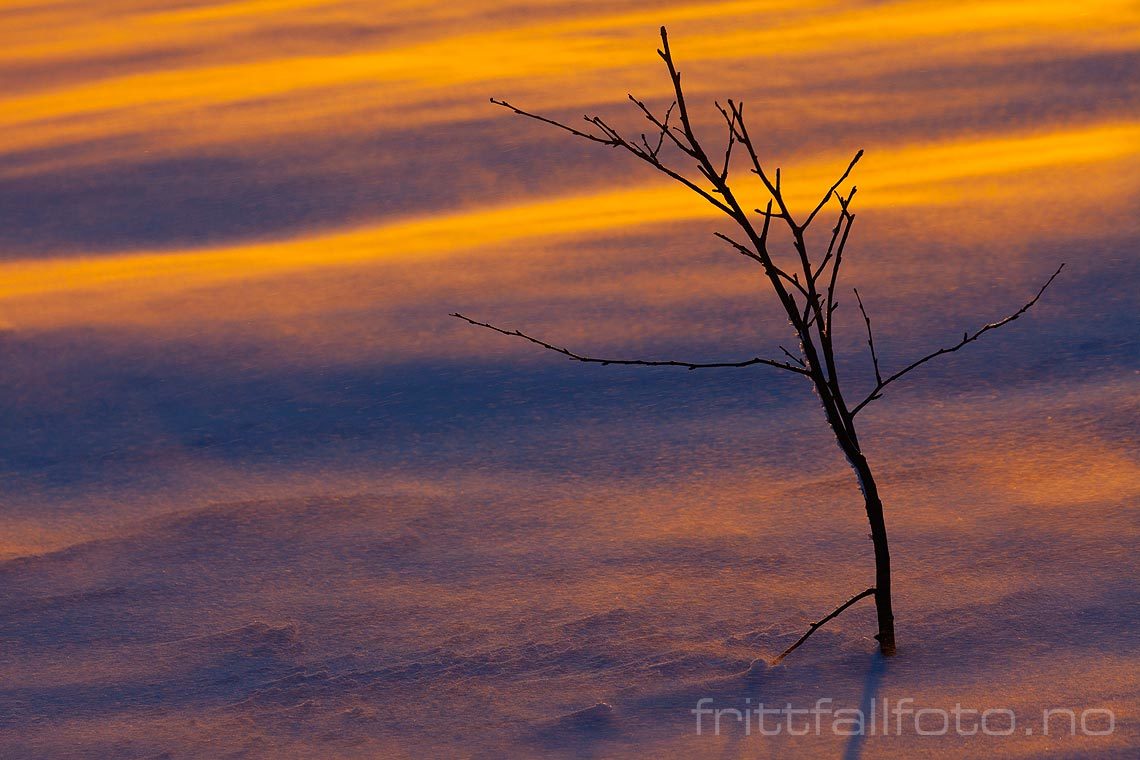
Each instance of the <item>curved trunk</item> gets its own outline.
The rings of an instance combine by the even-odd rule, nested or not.
[[[855,474],[864,498],[874,549],[876,573],[875,594],[878,628],[876,638],[880,644],[880,651],[885,656],[893,656],[896,652],[894,621],[891,596],[891,575],[890,558],[883,506],[870,466],[861,451],[852,416],[835,384],[829,383],[822,371],[817,371],[813,377],[829,423],[839,445]],[[814,362],[814,353],[809,355]]]
[[[858,451],[850,451],[844,450],[858,479],[865,499],[865,506],[870,528],[874,548],[876,572],[875,591],[875,598],[878,626],[876,638],[879,642],[881,653],[885,656],[893,656],[896,651],[894,624],[891,595],[891,575],[890,558],[883,506],[872,473],[865,457]]]

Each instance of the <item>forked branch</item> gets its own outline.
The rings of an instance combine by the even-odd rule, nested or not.
[[[737,361],[713,362],[696,362],[676,360],[657,360],[601,358],[582,355],[563,347],[557,346],[517,330],[507,330],[488,323],[478,321],[458,313],[449,314],[472,325],[482,327],[504,335],[520,338],[576,361],[606,365],[670,366],[681,367],[691,370],[716,368],[745,367],[756,365],[766,365],[804,375],[810,374],[805,368],[784,362],[758,357]]]
[[[834,193],[838,196],[837,191],[840,185],[844,182],[854,169],[859,160],[863,157],[864,151],[860,148],[851,160],[842,175],[835,182],[804,221],[802,227],[806,229],[825,206]]]
[[[649,146],[647,139],[642,139],[643,145],[629,140],[599,116],[584,116],[584,121],[601,131],[601,135],[574,128],[564,123],[519,108],[505,101],[490,98],[490,102],[508,109],[514,113],[561,129],[577,137],[608,146],[623,149],[652,166],[659,171],[703,198],[723,213],[733,216],[733,210],[710,192],[676,170],[662,162],[659,156],[660,145],[655,148]],[[666,135],[683,151],[690,155],[696,155],[675,133],[675,128],[668,127],[665,121],[656,119],[641,102],[631,96],[631,100],[640,108],[661,131],[661,143]]]
[[[872,401],[881,397],[882,390],[891,383],[897,380],[931,360],[939,356],[957,351],[968,344],[977,340],[985,333],[1003,326],[1017,319],[1035,305],[1046,290],[1063,269],[1065,265],[1063,262],[1041,287],[1033,298],[1016,311],[1000,320],[985,325],[972,333],[966,332],[958,343],[940,349],[924,356],[884,379],[878,379],[875,387],[870,394],[851,410],[852,417]]]
[[[799,281],[795,275],[790,275],[770,261],[766,263],[764,258],[754,251],[730,237],[720,232],[714,232],[714,236],[728,243],[738,252],[744,256],[758,262],[762,265],[770,268],[778,277],[803,294],[806,299],[808,292]]]
[[[840,241],[841,235],[854,219],[854,215],[849,210],[850,204],[857,190],[857,186],[852,186],[851,191],[846,198],[837,192],[833,193],[840,204],[840,216],[831,231],[831,237],[828,247],[813,276],[813,280],[818,280],[833,257],[841,255],[842,251],[842,243],[837,249],[837,243],[846,241],[846,234]],[[834,288],[834,282],[837,277],[837,270],[833,270],[832,284],[828,288]]]

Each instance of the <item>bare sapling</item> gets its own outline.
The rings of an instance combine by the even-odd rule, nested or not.
[[[857,187],[842,191],[864,153],[860,149],[815,205],[804,213],[794,214],[783,193],[780,169],[769,170],[761,161],[760,150],[748,129],[743,103],[732,100],[714,104],[724,123],[725,147],[712,152],[695,133],[682,86],[682,79],[671,53],[666,29],[662,26],[660,51],[672,86],[673,102],[663,113],[656,113],[631,94],[628,99],[652,127],[635,138],[628,138],[599,116],[585,116],[581,129],[492,98],[492,102],[526,118],[537,120],[578,138],[627,153],[704,199],[734,223],[734,233],[714,233],[735,253],[755,262],[779,303],[797,340],[797,351],[780,346],[782,358],[755,357],[713,362],[593,357],[516,330],[506,329],[459,314],[451,314],[471,324],[530,342],[575,361],[608,365],[670,366],[694,370],[761,366],[801,376],[815,390],[827,423],[856,478],[863,497],[874,553],[874,584],[855,594],[811,626],[807,632],[773,661],[780,662],[829,621],[864,598],[873,597],[877,615],[877,638],[882,655],[896,654],[895,618],[892,603],[891,563],[883,501],[856,429],[856,417],[895,383],[933,359],[959,350],[988,333],[1015,321],[1033,307],[1064,267],[1062,263],[1027,302],[1009,315],[962,334],[961,340],[930,352],[892,373],[881,369],[870,317],[858,290],[854,294],[864,325],[874,378],[870,391],[853,401],[847,397],[838,370],[833,332],[841,268],[855,216],[851,207]],[[750,179],[765,196],[764,208],[749,207],[740,194],[738,179],[729,177],[734,155],[748,166]],[[823,238],[828,244],[810,251],[807,231],[826,213],[835,221]],[[782,225],[785,250],[781,252],[770,234],[776,225]]]

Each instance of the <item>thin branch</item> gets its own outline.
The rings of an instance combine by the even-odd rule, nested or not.
[[[834,261],[827,290],[827,302],[825,331],[828,336],[832,336],[832,317],[838,305],[835,299],[836,288],[844,250],[856,215],[850,213],[848,206],[857,188],[853,187],[846,203],[841,202],[842,209],[840,222],[843,226],[843,230],[835,246]]]
[[[611,359],[584,356],[571,351],[566,348],[554,345],[516,330],[508,330],[486,323],[475,320],[458,313],[449,314],[472,325],[482,327],[507,336],[518,337],[576,361],[606,365],[671,366],[682,367],[689,370],[713,368],[745,367],[755,365],[765,365],[790,371],[799,374],[808,374],[806,369],[787,363],[758,357],[740,361],[707,363],[671,360]]]
[[[831,236],[828,247],[816,271],[813,275],[813,280],[817,281],[834,255],[836,244],[843,227],[852,215],[847,211],[851,201],[857,191],[857,187],[853,186],[849,195],[845,198],[836,192],[836,197],[840,204],[840,215],[831,232]]]
[[[581,138],[607,145],[615,146],[619,143],[611,136],[603,137],[579,130],[561,122],[520,109],[505,101],[498,100],[492,97],[490,102],[508,109],[516,114],[554,126]]]
[[[753,167],[751,171],[757,175],[773,198],[779,201],[779,189],[771,182],[763,168],[757,152],[748,132],[745,120],[743,116],[743,104],[734,102],[731,98],[727,102],[734,116],[737,127],[736,139],[745,147]],[[793,222],[784,204],[779,202],[781,214],[791,225]]]
[[[681,83],[681,75],[675,66],[671,53],[666,29],[663,25],[660,30],[663,48],[657,51],[666,65],[674,89],[674,93],[684,137],[692,149],[691,155],[697,160],[700,171],[712,184],[716,192],[724,198],[726,206],[717,205],[723,210],[747,233],[781,302],[797,330],[802,326],[793,296],[785,290],[781,281],[781,273],[786,280],[787,275],[776,267],[767,251],[766,245],[771,216],[765,216],[763,230],[758,236],[743,208],[722,176],[718,173],[695,134],[690,119]],[[759,159],[748,135],[743,119],[742,108],[730,99],[727,103],[732,116],[728,121],[735,135],[732,139],[746,146],[754,166],[760,171]],[[788,226],[796,229],[778,189],[770,187]],[[814,354],[809,346],[808,364],[815,364]],[[767,178],[762,176],[767,187]]]
[[[725,120],[728,127],[728,137],[723,166],[720,176],[721,183],[727,182],[732,151],[735,144],[735,111],[731,116],[719,102],[714,101],[714,104]]]
[[[764,217],[764,221],[761,232],[759,236],[759,240],[762,246],[766,246],[767,239],[770,229],[771,220],[774,216],[772,211],[773,201],[769,199],[765,211],[763,213]]]
[[[799,639],[795,643],[785,650],[772,661],[771,665],[775,665],[779,663],[795,650],[801,646],[809,637],[825,624],[836,617],[848,608],[860,600],[876,593],[876,589],[872,587],[854,596],[845,602],[829,614],[820,620],[811,624],[809,630]]]
[[[741,110],[732,100],[727,100],[729,107],[736,117],[737,131],[736,138],[746,150],[753,166],[752,170],[761,180],[779,209],[779,216],[784,220],[792,235],[800,261],[805,280],[804,287],[807,293],[807,307],[814,312],[819,323],[816,328],[820,335],[821,347],[826,350],[827,346],[824,340],[824,319],[820,302],[816,295],[813,268],[809,259],[803,234],[804,226],[796,223],[782,194],[781,187],[781,173],[779,167],[775,171],[775,181],[770,180],[763,168],[756,149],[749,134]],[[807,330],[808,324],[806,316],[801,316],[792,305],[786,305],[789,311],[789,316],[798,331],[802,328],[801,339],[809,340]],[[771,203],[765,217],[765,233],[771,218]],[[830,379],[834,380],[833,362],[828,360]],[[809,352],[814,353],[813,349],[809,348]]]
[[[632,147],[631,152],[649,163],[663,173],[702,197],[725,214],[732,215],[732,210],[705,190],[681,174],[650,157],[641,153],[638,149]]]
[[[840,177],[829,189],[822,199],[804,221],[801,226],[806,229],[822,209],[827,203],[838,188],[847,178],[863,155],[864,151],[860,149],[849,163],[846,169]]]
[[[606,144],[616,147],[627,147],[627,143],[616,130],[611,127],[598,116],[583,115],[583,119],[587,122],[596,126],[605,134],[608,141]]]
[[[762,263],[761,258],[754,252],[742,244],[730,237],[720,232],[714,232],[714,236],[728,243],[741,254],[748,258]]]
[[[655,159],[660,151],[665,137],[672,134],[669,127],[669,123],[673,109],[677,106],[674,101],[667,109],[661,124],[661,130],[658,138],[658,142],[653,154]]]
[[[783,353],[800,366],[806,369],[806,365],[802,359],[798,357],[793,354],[781,344],[779,347]]]
[[[699,151],[699,145],[695,137],[689,118],[687,107],[681,85],[681,75],[675,67],[672,57],[667,35],[664,25],[661,29],[662,49],[658,50],[658,54],[666,64],[674,89],[676,101],[684,135],[694,151]]]
[[[805,302],[801,318],[806,327],[810,327],[814,322],[816,315],[816,311],[812,300],[814,296],[809,295],[807,300]]]
[[[714,236],[729,243],[733,248],[746,257],[765,265],[764,261],[757,253],[730,237],[720,232],[714,232]],[[807,292],[794,275],[790,276],[784,271],[773,264],[771,267],[775,273],[806,296]]]
[[[628,93],[627,98],[638,107],[648,121],[659,129],[659,138],[657,147],[652,156],[656,157],[666,136],[683,152],[692,157],[692,150],[679,140],[675,132],[670,127],[669,122],[673,111],[676,106],[676,100],[669,106],[663,119],[658,119],[643,102],[632,95]]]
[[[658,159],[656,155],[644,151],[635,144],[629,142],[599,117],[587,117],[587,121],[597,126],[612,138],[613,142],[608,144],[625,149],[638,158],[642,159],[658,170],[702,197],[719,210],[728,215],[732,215],[732,210],[709,192],[675,170],[667,166]],[[706,174],[702,169],[702,174]]]
[[[881,387],[883,383],[878,360],[873,341],[873,336],[871,322],[857,289],[853,288],[861,312],[865,321],[869,347],[875,374],[877,386]]]
[[[666,65],[673,87],[679,117],[682,127],[680,131],[691,149],[688,153],[697,160],[700,172],[713,185],[714,191],[725,197],[725,203],[716,203],[717,207],[740,224],[747,227],[747,222],[743,212],[722,175],[716,170],[693,130],[681,83],[681,73],[676,69],[671,53],[666,29],[663,25],[660,29],[662,48],[657,51]]]
[[[519,115],[554,126],[578,137],[607,146],[623,148],[702,197],[723,212],[731,216],[733,213],[731,209],[707,191],[673,169],[663,164],[653,151],[645,150],[621,136],[613,127],[597,116],[583,116],[586,122],[593,125],[603,132],[604,137],[580,130],[558,121],[529,112],[516,107],[507,102],[491,98],[491,102],[504,107]]]
[[[1045,291],[1064,268],[1066,264],[1062,263],[1037,292],[1035,296],[1015,312],[997,321],[985,325],[971,334],[967,332],[963,334],[963,338],[956,344],[939,349],[913,362],[894,374],[877,383],[873,391],[851,411],[851,416],[855,415],[870,402],[881,397],[881,391],[891,383],[938,356],[954,352],[979,338],[987,332],[1001,327],[1017,319],[1035,305]]]

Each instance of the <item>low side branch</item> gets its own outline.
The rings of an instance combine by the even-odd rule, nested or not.
[[[509,330],[475,320],[458,313],[449,314],[472,325],[482,327],[504,335],[520,338],[576,361],[606,365],[671,366],[682,367],[689,370],[715,368],[746,367],[756,365],[764,365],[786,370],[803,375],[809,375],[807,369],[784,362],[759,357],[733,362],[707,362],[709,363],[669,360],[615,359],[591,357],[575,353],[564,347],[554,345],[516,330]]]
[[[771,664],[776,665],[798,648],[821,627],[860,600],[876,593],[876,589],[872,587],[852,597],[822,619],[811,624],[808,631],[798,640],[774,659]]]
[[[878,381],[873,391],[851,411],[852,417],[856,414],[870,402],[881,397],[881,391],[890,384],[929,361],[939,356],[957,351],[972,342],[978,339],[987,332],[1001,327],[1017,319],[1035,305],[1046,290],[1063,269],[1066,264],[1062,263],[1058,268],[1039,289],[1035,296],[1015,312],[1000,320],[985,325],[973,333],[964,333],[962,340],[951,346],[944,347],[921,358],[886,378]]]

